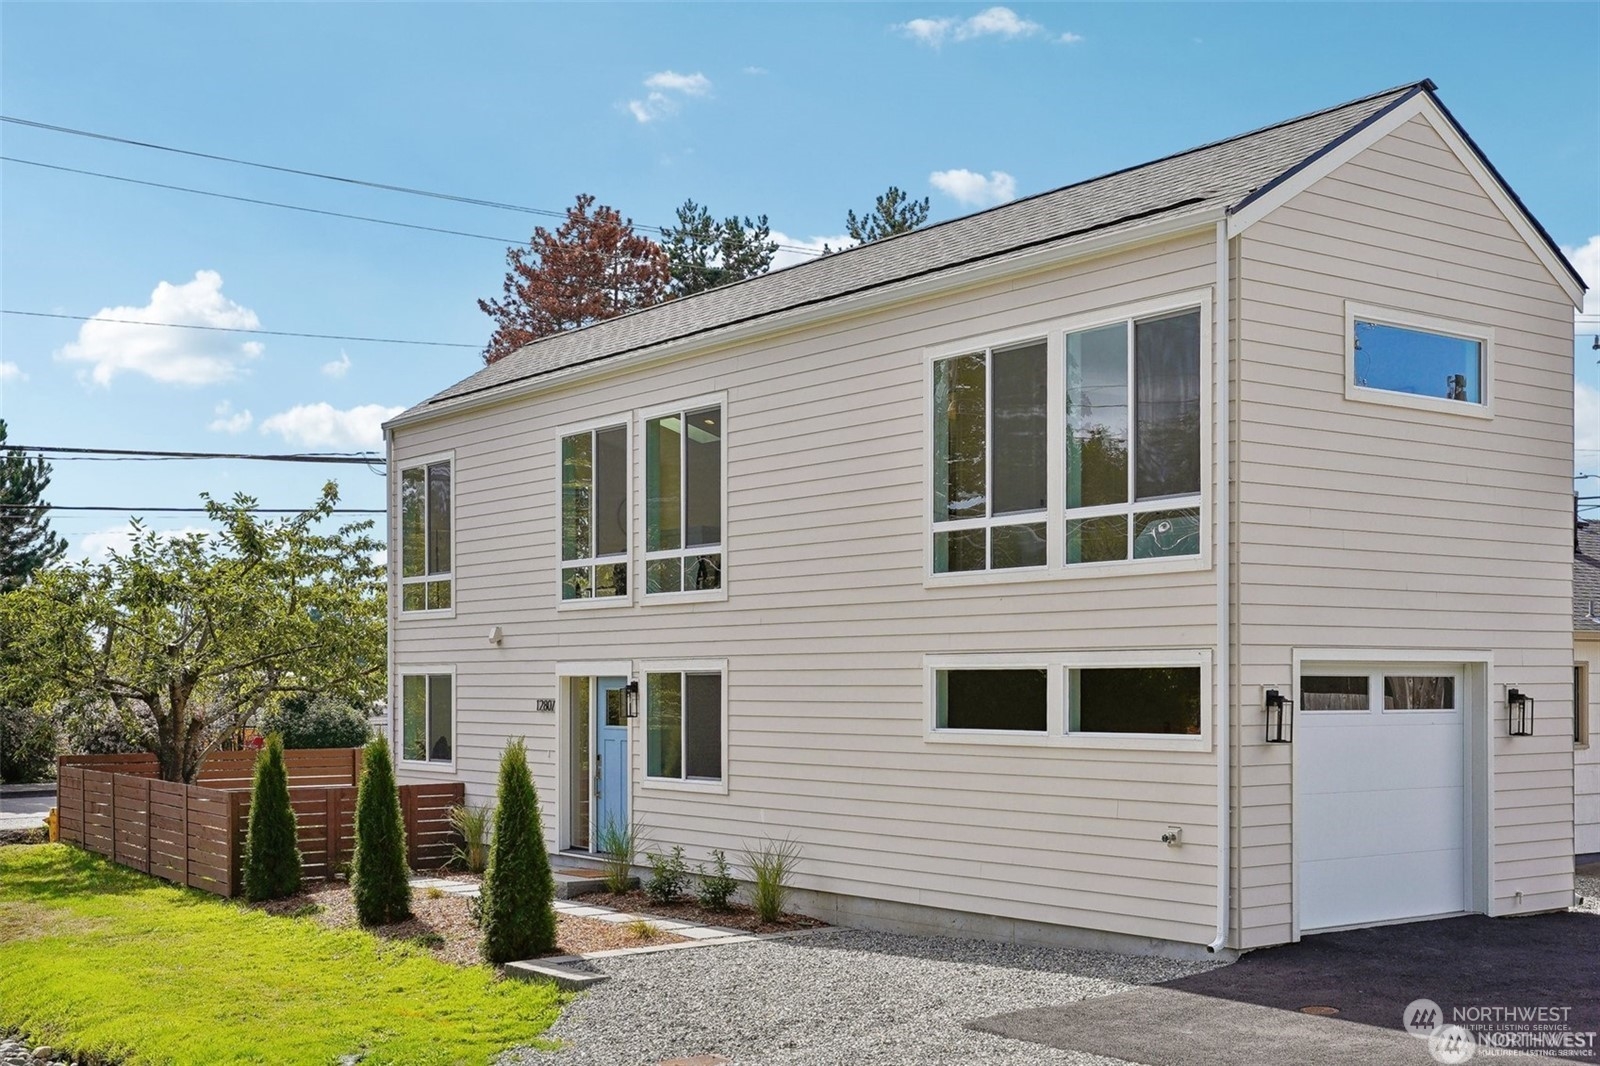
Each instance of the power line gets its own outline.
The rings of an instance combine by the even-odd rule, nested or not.
[[[308,332],[280,331],[237,327],[116,319],[102,317],[39,312],[9,309],[0,309],[0,314],[88,322],[98,322],[237,333],[257,335],[402,345],[481,349],[482,345],[463,343],[314,333]]]
[[[265,170],[330,181],[356,186],[477,206],[561,219],[567,219],[567,211],[538,208],[405,186],[348,177],[179,148],[155,143],[41,122],[12,116],[0,115],[0,121],[37,129]],[[820,255],[820,250],[800,246],[780,244],[779,249],[801,254]],[[634,228],[665,235],[668,231],[665,227],[635,224]]]
[[[131,513],[209,513],[209,509],[204,507],[127,507],[104,505],[77,505],[41,504],[31,505],[0,503],[0,510],[29,511],[108,512]],[[270,514],[306,514],[307,508],[270,508],[252,507],[244,509],[251,513]],[[349,508],[334,508],[328,513],[339,514],[363,514],[380,515],[386,513],[384,509]]]
[[[235,453],[40,446],[5,444],[3,450],[36,453],[51,456],[96,456],[138,458],[162,460],[208,460],[212,459],[307,463],[323,463],[369,465],[386,463],[386,457],[374,452],[276,453]]]

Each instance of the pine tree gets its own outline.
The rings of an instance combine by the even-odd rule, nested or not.
[[[358,787],[355,827],[356,842],[351,878],[352,894],[360,922],[367,926],[388,924],[409,918],[411,893],[406,856],[406,841],[397,788],[386,738],[381,735],[365,747],[362,773]]]
[[[47,505],[43,504],[42,497],[51,480],[51,465],[42,459],[31,459],[19,449],[3,447],[7,438],[6,422],[0,418],[0,593],[22,585],[31,573],[60,557],[66,551],[66,543],[50,529]]]
[[[919,201],[910,197],[896,186],[890,186],[883,195],[877,196],[873,210],[858,218],[853,210],[847,212],[846,228],[849,236],[859,243],[866,243],[916,229],[927,221],[931,201],[926,197]]]
[[[555,887],[544,840],[537,795],[529,773],[523,741],[519,738],[508,745],[502,757],[498,788],[498,800],[488,866],[483,882],[481,907],[484,957],[496,965],[552,951],[556,941],[556,918],[553,906]]]
[[[298,891],[302,876],[302,861],[297,842],[297,822],[291,805],[281,735],[273,733],[258,756],[255,768],[244,860],[244,881],[246,898],[251,902],[286,897]]]
[[[685,296],[760,275],[768,271],[778,246],[770,237],[768,218],[764,215],[754,220],[732,216],[717,222],[706,208],[689,199],[676,210],[677,224],[664,231],[664,246],[671,268],[673,296]]]

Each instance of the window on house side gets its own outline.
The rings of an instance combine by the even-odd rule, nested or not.
[[[1047,348],[1043,341],[1011,348],[994,349],[938,360],[933,367],[933,569],[936,574],[1046,566],[1047,454]]]
[[[656,779],[721,782],[723,775],[723,678],[720,672],[664,672],[648,674],[646,680],[647,697],[646,720],[647,753],[647,776]]]
[[[561,443],[562,510],[561,523],[562,551],[561,598],[566,601],[627,596],[628,587],[628,448],[626,427],[619,425],[565,436]]]
[[[453,676],[449,674],[402,675],[402,722],[401,751],[403,761],[451,763],[453,758],[454,737],[453,728]]]
[[[1201,727],[1201,671],[1199,667],[1094,667],[1068,670],[1068,732],[1073,733],[1155,735],[1199,735]]]
[[[449,459],[402,469],[400,486],[401,504],[401,611],[406,612],[445,610],[452,606],[452,467]]]
[[[1358,319],[1354,323],[1354,386],[1446,401],[1482,404],[1483,344],[1478,340]]]
[[[991,730],[1039,733],[1047,732],[1047,671],[1043,668],[1033,669],[943,669],[936,671],[935,728],[943,730]]]
[[[1587,747],[1590,742],[1589,687],[1589,663],[1583,662],[1574,665],[1573,704],[1573,734],[1574,744],[1581,747]]]
[[[711,406],[647,419],[645,427],[646,499],[645,591],[647,595],[722,589],[722,549],[723,535],[722,490],[724,473],[723,422],[721,406]]]

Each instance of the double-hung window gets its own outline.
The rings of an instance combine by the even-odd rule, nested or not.
[[[1068,565],[1200,554],[1202,420],[1200,311],[1186,310],[1068,333],[1065,338],[1066,418],[1065,561]]]
[[[646,502],[645,595],[705,592],[723,590],[723,492],[725,461],[723,408],[719,402],[650,415],[644,420]]]
[[[933,458],[932,485],[933,573],[1039,568],[1047,565],[1048,483],[1047,343],[1041,340],[1011,347],[987,349],[938,360],[933,364],[932,401]]]
[[[619,424],[567,434],[561,440],[561,600],[566,601],[625,599],[628,593],[629,505],[628,493],[629,445],[627,425]]]
[[[454,676],[450,673],[402,674],[401,681],[401,759],[408,762],[454,765]]]
[[[442,611],[450,609],[453,601],[452,560],[452,462],[448,457],[402,467],[400,477],[401,534],[400,539],[401,612]]]
[[[722,664],[706,665],[681,669],[645,671],[646,778],[655,781],[694,783],[716,787],[725,786],[725,688]]]

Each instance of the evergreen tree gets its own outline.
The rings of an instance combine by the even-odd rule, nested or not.
[[[919,201],[911,198],[896,186],[890,186],[884,194],[877,197],[873,210],[859,218],[852,210],[847,213],[846,228],[850,237],[861,244],[917,229],[927,221],[931,201],[926,197]]]
[[[66,551],[66,543],[50,529],[47,506],[41,498],[51,479],[51,465],[42,459],[30,459],[19,449],[3,447],[7,438],[6,422],[0,418],[0,593],[21,586],[31,573],[60,557]]]
[[[244,882],[246,898],[251,902],[286,897],[299,890],[302,874],[302,862],[297,843],[297,822],[291,805],[281,736],[273,732],[258,757],[255,767],[244,861]]]
[[[367,926],[393,923],[409,917],[411,896],[405,834],[397,787],[386,738],[382,734],[366,746],[358,789],[355,828],[356,843],[351,878],[352,893],[360,922]]]
[[[523,740],[518,739],[508,744],[501,761],[493,836],[487,870],[483,881],[481,908],[484,956],[489,962],[499,964],[549,952],[556,943],[556,918],[553,906],[555,887],[544,840],[537,795],[529,773]]]
[[[767,273],[777,249],[777,242],[771,240],[767,215],[754,220],[732,216],[717,223],[707,209],[690,199],[676,210],[677,224],[664,231],[664,244],[671,270],[673,296],[685,296]]]

